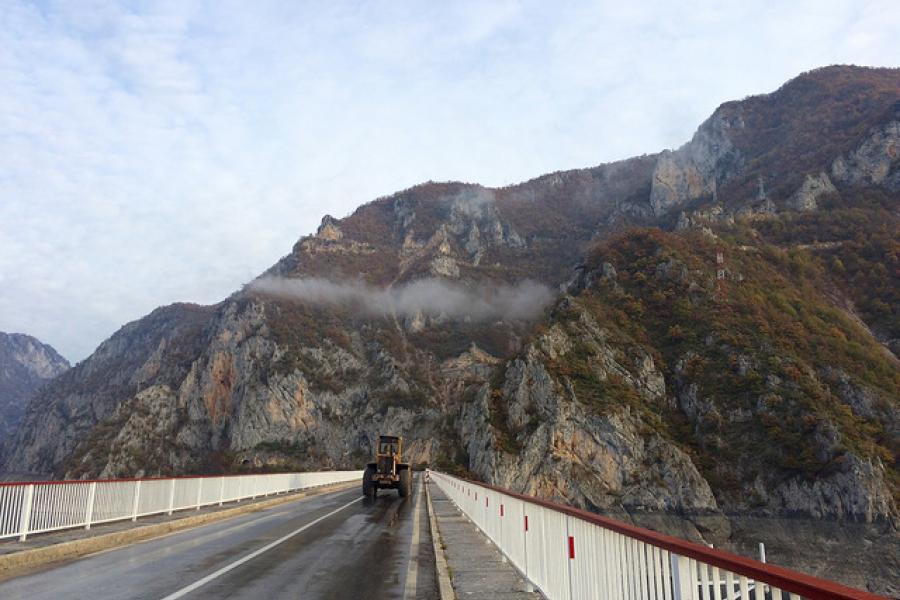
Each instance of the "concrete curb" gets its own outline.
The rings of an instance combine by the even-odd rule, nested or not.
[[[429,488],[431,481],[426,481],[425,488],[429,523],[433,545],[440,596],[441,600],[456,600],[456,595],[453,589],[450,576],[449,569],[443,549],[438,526],[434,514]]]
[[[65,560],[69,560],[102,551],[160,537],[172,533],[220,521],[246,513],[255,512],[310,496],[351,488],[359,484],[355,481],[318,487],[267,500],[242,505],[234,508],[177,519],[161,523],[137,527],[122,531],[16,552],[0,556],[0,582],[40,566]]]

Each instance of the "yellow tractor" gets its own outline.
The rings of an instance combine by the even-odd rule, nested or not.
[[[376,451],[375,462],[368,463],[364,472],[362,486],[363,495],[373,499],[377,494],[377,489],[397,489],[400,497],[407,497],[411,492],[411,473],[409,463],[401,463],[402,443],[402,438],[395,436],[380,435]]]

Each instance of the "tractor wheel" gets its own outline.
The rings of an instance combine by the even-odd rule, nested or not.
[[[399,485],[398,492],[400,497],[406,497],[410,495],[411,491],[411,473],[409,469],[405,469],[399,472]]]
[[[371,467],[367,467],[364,472],[362,486],[362,491],[364,496],[370,498],[374,498],[376,494],[376,483],[372,479],[375,471]]]

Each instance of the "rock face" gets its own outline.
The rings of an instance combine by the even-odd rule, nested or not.
[[[788,207],[797,211],[806,211],[815,210],[818,206],[817,202],[821,197],[839,193],[826,174],[823,172],[817,176],[807,175],[802,186],[788,199]]]
[[[406,435],[410,461],[459,471],[520,491],[556,499],[719,546],[744,547],[759,530],[777,538],[777,528],[743,527],[748,519],[803,520],[813,532],[816,520],[857,524],[865,534],[895,540],[900,363],[866,327],[889,312],[900,291],[887,275],[863,291],[859,274],[894,272],[891,229],[897,222],[895,101],[900,93],[900,70],[831,68],[803,75],[772,94],[724,104],[683,148],[591,168],[555,173],[499,190],[463,183],[427,183],[362,206],[345,219],[328,218],[263,275],[273,279],[317,278],[392,291],[430,278],[475,295],[527,279],[558,293],[536,319],[458,317],[428,309],[367,312],[344,302],[298,300],[246,287],[214,307],[172,304],[126,326],[33,398],[3,468],[78,477],[357,466],[371,454],[378,433]],[[787,563],[804,568],[804,546],[825,545],[836,539],[828,528],[795,540]],[[841,205],[862,231],[833,241]],[[877,576],[864,584],[883,590],[889,577]],[[884,239],[885,249],[857,246],[869,239]],[[889,574],[882,556],[869,571]],[[853,113],[850,124],[827,115]]]
[[[718,113],[702,124],[690,142],[673,152],[666,151],[660,157],[653,174],[653,182],[650,194],[650,202],[654,215],[660,216],[687,203],[701,198],[716,199],[718,186],[736,173],[740,167],[741,155],[728,136],[731,128],[744,128],[744,122],[739,116],[730,119]]]
[[[709,486],[684,452],[656,434],[646,435],[646,422],[631,410],[601,414],[578,399],[579,394],[569,381],[557,379],[551,372],[588,347],[595,353],[596,373],[602,380],[619,377],[651,403],[666,403],[665,379],[648,354],[641,353],[633,358],[633,364],[624,365],[617,347],[609,341],[610,334],[585,311],[565,326],[556,325],[532,343],[520,357],[507,364],[501,389],[480,388],[476,401],[464,409],[460,429],[468,444],[469,468],[503,486],[597,510],[614,513],[641,510],[693,513],[718,512],[717,503]]]
[[[339,226],[339,222],[328,214],[323,218],[315,236],[321,240],[332,241],[337,241],[343,238],[343,234]]]
[[[188,305],[175,305],[158,309],[143,319],[125,326],[98,347],[94,354],[57,378],[52,385],[41,389],[29,403],[15,441],[6,456],[7,471],[36,472],[52,472],[72,453],[78,443],[90,443],[90,435],[99,435],[95,428],[139,391],[152,386],[173,385],[185,376],[203,341],[202,328],[213,309]],[[114,430],[103,430],[108,436]]]
[[[874,129],[859,146],[845,156],[837,157],[831,167],[832,176],[839,182],[855,186],[864,185],[881,185],[893,191],[900,191],[900,101],[895,107],[898,118]]]
[[[23,416],[29,399],[43,385],[69,368],[69,363],[51,347],[30,336],[22,334],[11,334],[0,332],[0,440],[9,440],[16,431]]]

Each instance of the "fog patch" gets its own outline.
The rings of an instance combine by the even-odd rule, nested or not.
[[[441,316],[457,320],[528,320],[537,318],[556,296],[551,288],[530,280],[525,280],[513,285],[505,284],[480,284],[465,286],[435,278],[423,279],[390,288],[380,288],[360,282],[337,282],[322,278],[280,278],[267,276],[256,280],[248,286],[251,290],[278,297],[292,299],[316,305],[330,305],[346,307],[364,314],[377,316],[392,315],[413,317],[418,315]]]

